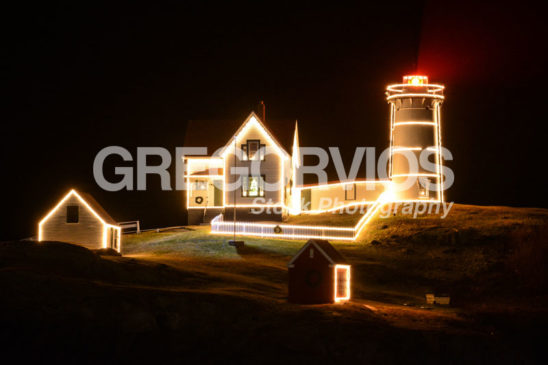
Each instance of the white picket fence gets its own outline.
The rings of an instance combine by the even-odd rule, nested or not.
[[[221,234],[233,234],[235,229],[237,235],[268,237],[272,237],[290,239],[311,239],[313,238],[320,239],[343,240],[354,241],[354,228],[343,227],[310,226],[269,223],[237,222],[223,221],[223,216],[221,213],[211,221],[211,229],[212,233]]]
[[[362,217],[358,222],[355,227],[340,227],[293,225],[270,223],[236,222],[224,221],[221,213],[211,221],[211,232],[217,234],[233,234],[249,236],[268,237],[272,237],[290,239],[318,239],[335,240],[354,241],[360,234],[369,222],[388,200],[385,195],[381,195]]]

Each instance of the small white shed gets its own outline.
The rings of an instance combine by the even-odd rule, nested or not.
[[[72,190],[39,222],[38,229],[38,241],[59,241],[77,244],[90,249],[111,248],[119,252],[121,249],[121,228],[99,204],[91,195]]]

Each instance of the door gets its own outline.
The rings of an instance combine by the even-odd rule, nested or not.
[[[118,237],[117,230],[113,228],[108,228],[107,237],[107,243],[106,247],[109,248],[111,248],[117,250],[118,248]]]

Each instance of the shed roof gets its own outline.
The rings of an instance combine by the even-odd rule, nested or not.
[[[107,212],[90,194],[83,192],[80,193],[81,196],[100,217],[108,224],[117,225],[117,223]]]
[[[112,225],[117,225],[117,223],[106,211],[90,194],[80,192],[80,193],[73,189],[68,192],[46,216],[40,221],[40,225],[43,223],[63,205],[69,197],[74,196],[79,200],[86,204],[104,223]]]
[[[312,239],[307,242],[291,260],[288,265],[289,266],[293,264],[297,259],[310,245],[314,245],[320,253],[322,253],[331,264],[347,264],[347,262],[341,254],[326,240]]]

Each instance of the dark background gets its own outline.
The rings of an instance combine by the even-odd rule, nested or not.
[[[446,198],[461,203],[548,207],[548,198],[542,177],[546,147],[542,107],[547,95],[545,79],[546,21],[540,7],[527,2],[482,4],[423,2],[368,4],[322,7],[313,2],[296,5],[290,2],[221,4],[209,2],[171,3],[159,5],[126,3],[19,4],[4,8],[3,31],[5,90],[1,140],[2,196],[1,239],[24,238],[35,234],[37,222],[71,186],[90,193],[119,221],[141,219],[144,228],[184,224],[183,192],[161,192],[158,177],[149,177],[147,192],[104,192],[96,185],[91,169],[96,153],[105,146],[118,145],[129,149],[135,158],[137,146],[162,146],[173,152],[176,146],[182,146],[187,119],[245,118],[261,99],[267,104],[267,118],[299,119],[302,146],[342,146],[345,160],[351,160],[355,146],[387,147],[388,140],[388,109],[383,92],[387,84],[400,81],[403,75],[418,72],[446,85],[446,99],[442,112],[443,144],[451,150],[455,159],[449,163],[457,178]],[[113,159],[111,165],[136,166]]]

